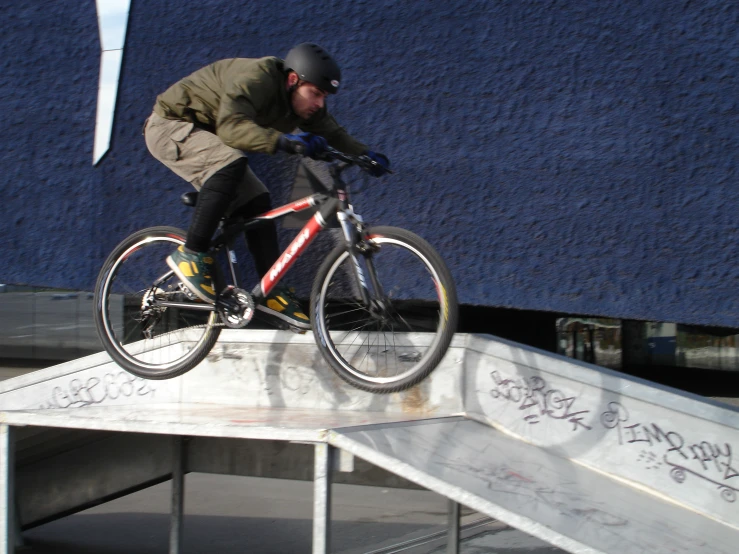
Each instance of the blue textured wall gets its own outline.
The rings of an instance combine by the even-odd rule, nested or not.
[[[230,0],[133,1],[111,150],[99,166],[91,165],[99,55],[95,2],[58,2],[0,6],[3,29],[0,92],[3,126],[0,169],[3,252],[11,258],[0,266],[0,281],[91,289],[105,254],[130,231],[153,224],[188,225],[188,214],[176,201],[187,186],[149,156],[139,132],[156,96],[175,80],[219,57],[282,55],[295,43],[310,39],[323,45],[342,62],[345,86],[331,109],[350,132],[390,157],[398,172],[356,200],[361,212],[373,222],[407,227],[429,239],[448,260],[464,303],[706,324],[739,326],[736,165],[738,138],[739,9],[733,0],[691,2],[582,0],[567,2],[399,1],[237,2]],[[254,164],[279,201],[286,199],[294,165],[281,158],[260,157]]]

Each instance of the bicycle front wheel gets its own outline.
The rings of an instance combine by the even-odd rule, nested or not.
[[[352,256],[345,246],[339,246],[330,253],[318,271],[311,295],[311,320],[318,348],[333,370],[348,383],[360,389],[377,393],[391,393],[407,389],[424,379],[439,363],[447,350],[457,326],[458,310],[456,291],[450,272],[437,252],[425,241],[411,232],[393,227],[376,227],[368,230],[363,252]],[[363,284],[358,276],[355,260],[364,279]]]
[[[97,331],[104,348],[117,364],[134,375],[148,379],[166,379],[181,375],[199,363],[211,350],[220,333],[219,318],[216,312],[203,310],[208,306],[189,298],[184,288],[165,262],[166,257],[185,241],[185,231],[172,227],[152,227],[133,234],[120,243],[110,255],[101,270],[95,287],[94,306],[94,318]],[[161,306],[162,301],[178,302],[180,307]]]

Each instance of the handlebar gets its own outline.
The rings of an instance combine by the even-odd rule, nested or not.
[[[394,173],[390,170],[385,168],[375,161],[365,155],[356,156],[344,153],[331,147],[327,147],[321,155],[316,157],[316,159],[327,161],[338,161],[342,162],[348,166],[356,166],[365,171],[371,173],[373,169],[378,167],[383,169],[387,173]]]

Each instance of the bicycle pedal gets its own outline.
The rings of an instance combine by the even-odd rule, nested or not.
[[[296,334],[304,334],[310,329],[304,329],[291,325],[287,322],[275,316],[256,309],[254,318],[270,326],[283,331],[290,331]]]
[[[290,324],[279,319],[275,318],[273,325],[284,331],[289,331],[295,334],[300,334],[300,335],[304,334],[309,330],[290,325]]]
[[[184,295],[187,300],[197,302],[202,302],[185,284],[180,282],[177,287],[180,293]]]

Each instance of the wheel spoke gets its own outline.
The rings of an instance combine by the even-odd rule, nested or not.
[[[352,298],[358,285],[354,283],[353,259],[345,252],[337,250],[321,269],[320,287],[314,288],[314,293],[322,296],[311,304],[320,307],[313,319],[320,349],[334,369],[349,382],[363,388],[380,392],[389,392],[410,386],[430,371],[448,345],[452,335],[448,318],[442,318],[442,302],[449,304],[448,294],[452,295],[454,314],[451,323],[456,326],[456,298],[448,271],[435,253],[429,253],[430,247],[409,233],[395,229],[390,235],[372,238],[379,247],[374,250],[370,260],[358,257],[359,264],[367,264],[364,273],[368,276],[367,293],[371,302],[366,307]]]
[[[153,228],[132,235],[118,246],[104,268],[96,286],[96,323],[103,345],[116,362],[136,375],[155,379],[173,376],[189,369],[210,350],[220,331],[216,312],[203,312],[157,305],[160,300],[177,298],[181,294],[178,280],[163,261],[185,239],[172,228]]]
[[[361,306],[361,307],[350,310],[348,310],[341,312],[332,312],[329,317],[335,318],[336,317],[347,314],[352,313],[359,311],[367,311],[366,307]]]

